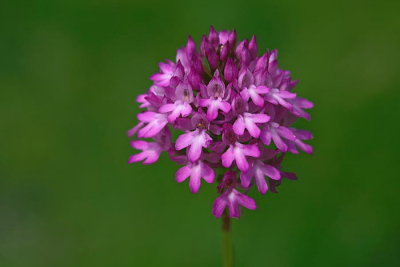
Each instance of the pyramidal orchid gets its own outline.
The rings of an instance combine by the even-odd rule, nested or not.
[[[293,123],[300,118],[310,120],[310,116],[305,110],[313,107],[312,102],[300,97],[294,89],[298,81],[292,79],[289,71],[278,68],[277,50],[267,50],[260,55],[255,37],[237,43],[236,31],[217,31],[211,26],[209,34],[203,36],[199,48],[189,35],[186,45],[178,49],[175,61],[168,60],[159,64],[160,70],[149,78],[154,82],[147,91],[136,98],[143,111],[137,115],[138,123],[127,134],[135,139],[130,143],[134,149],[139,151],[129,158],[129,163],[141,161],[145,164],[152,164],[159,159],[160,153],[165,152],[175,162],[181,165],[176,171],[176,181],[180,183],[187,180],[191,192],[195,194],[201,191],[202,180],[209,184],[216,184],[217,195],[212,207],[212,213],[216,218],[223,217],[223,230],[229,230],[229,217],[239,218],[243,209],[256,210],[256,202],[248,195],[253,186],[259,193],[276,192],[282,178],[297,179],[296,174],[282,170],[282,162],[287,153],[298,154],[300,150],[311,155],[312,147],[304,142],[312,138],[312,134],[307,131],[294,128]],[[170,131],[175,131],[177,138],[172,139]]]

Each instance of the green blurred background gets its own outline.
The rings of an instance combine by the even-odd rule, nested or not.
[[[150,86],[149,76],[158,70],[157,63],[167,58],[174,58],[176,49],[184,44],[189,33],[197,42],[213,23],[217,30],[237,28],[240,40],[257,34],[260,49],[275,48],[279,49],[280,67],[293,71],[293,76],[300,80],[298,92],[315,103],[312,122],[299,122],[298,126],[314,131],[314,155],[289,156],[284,170],[298,172],[299,181],[284,181],[279,193],[262,196],[253,191],[259,209],[246,212],[233,224],[237,266],[400,266],[399,164],[400,68],[399,1],[179,1],[158,2],[152,1],[50,1],[42,0],[21,2],[2,0],[0,4],[0,188],[0,267],[29,266],[220,266],[220,222],[211,215],[212,200],[216,197],[215,185],[204,184],[197,195],[190,194],[187,183],[177,184],[173,178],[178,166],[164,157],[153,166],[127,165],[127,159],[133,152],[125,132],[136,123],[135,114],[139,111],[134,98]]]

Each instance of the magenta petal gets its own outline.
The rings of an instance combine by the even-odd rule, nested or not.
[[[223,195],[219,197],[214,201],[213,206],[212,212],[214,216],[218,218],[221,217],[223,212],[225,208],[227,203],[226,202],[224,197]]]
[[[304,130],[302,130],[291,128],[294,132],[296,137],[302,140],[308,140],[313,138],[313,136],[311,132]]]
[[[266,194],[266,193],[268,190],[268,185],[265,179],[264,175],[263,175],[259,173],[255,175],[255,179],[256,183],[258,189],[261,194]]]
[[[279,134],[280,135],[289,140],[295,141],[296,137],[291,130],[285,127],[281,126],[277,128],[277,131]]]
[[[305,152],[309,154],[312,154],[313,153],[313,149],[312,146],[309,145],[302,142],[303,141],[297,140],[295,142],[298,147]]]
[[[181,110],[181,115],[184,117],[188,116],[192,111],[192,106],[191,108],[190,104],[186,103],[184,103]]]
[[[296,96],[296,94],[294,93],[292,93],[288,91],[280,91],[279,94],[282,98],[290,98],[288,99],[295,98]]]
[[[190,175],[191,171],[191,168],[189,166],[185,166],[181,168],[176,172],[176,181],[180,183],[187,179]]]
[[[215,174],[214,170],[205,163],[203,163],[202,168],[202,176],[204,180],[208,183],[212,183],[214,182]]]
[[[147,153],[147,157],[146,160],[144,160],[143,164],[151,164],[155,162],[159,159],[160,153],[159,153],[155,151],[150,151]]]
[[[232,126],[234,132],[238,135],[243,135],[245,129],[245,125],[244,121],[243,116],[239,115],[236,121],[234,122],[233,127]]]
[[[244,154],[248,156],[255,157],[259,157],[260,155],[260,151],[257,145],[246,145],[243,149]]]
[[[145,123],[141,122],[140,123],[131,129],[130,130],[129,129],[127,133],[128,137],[131,137],[137,133],[138,131],[144,124]]]
[[[260,95],[256,93],[252,93],[251,95],[250,93],[250,96],[252,100],[254,103],[255,104],[260,107],[262,107],[264,104],[264,100]]]
[[[249,100],[250,96],[249,90],[246,88],[245,88],[240,92],[240,96],[241,96],[243,100],[247,102]]]
[[[221,101],[219,108],[220,106],[220,108],[223,112],[228,113],[230,111],[231,107],[232,106],[228,103],[224,101],[222,103]]]
[[[193,137],[191,131],[190,133],[186,133],[179,136],[176,141],[175,147],[177,150],[181,150],[186,147],[190,145],[192,143]]]
[[[242,194],[235,190],[237,192],[238,192],[237,199],[238,203],[243,206],[247,208],[247,209],[254,210],[256,209],[256,204],[254,200],[248,196],[243,194]]]
[[[175,107],[175,105],[173,104],[166,104],[164,105],[159,108],[159,112],[164,113],[172,111]]]
[[[274,167],[270,165],[264,164],[261,168],[264,174],[271,178],[275,180],[279,180],[281,178],[280,171]]]
[[[158,121],[153,121],[141,129],[140,129],[138,133],[138,137],[143,138],[148,138],[156,136],[164,127],[167,123],[167,121],[160,122]]]
[[[270,120],[270,116],[269,116],[265,114],[252,114],[251,117],[252,121],[256,123],[265,123],[269,121]]]
[[[245,119],[245,124],[246,128],[252,137],[257,138],[259,137],[261,131],[252,120],[247,119],[246,121]]]
[[[204,131],[199,132],[196,130],[193,134],[192,142],[190,147],[188,151],[188,155],[189,159],[193,162],[199,159],[201,155],[203,146],[204,147],[208,147],[209,143],[211,139]]]
[[[222,154],[221,158],[222,162],[222,165],[227,168],[231,166],[233,161],[235,157],[234,158],[233,149],[231,145],[228,150],[223,154]]]
[[[165,126],[168,122],[168,121],[165,114],[156,113],[152,112],[145,112],[145,113],[138,114],[142,116],[138,116],[139,119],[144,119],[147,123],[147,120],[151,118],[151,120],[142,128],[138,131],[138,137],[142,138],[148,138],[156,136]]]
[[[268,146],[269,144],[270,146],[272,136],[270,130],[267,128],[269,127],[265,127],[262,132],[261,135],[261,139],[264,144]]]
[[[241,172],[240,177],[241,181],[241,185],[245,188],[248,188],[251,182],[253,173],[251,169],[251,167],[249,170],[245,172]]]
[[[255,89],[255,91],[259,94],[266,94],[268,93],[270,89],[268,87],[264,86],[257,86]]]
[[[246,171],[249,169],[249,165],[244,154],[243,153],[239,148],[235,148],[234,157],[235,155],[235,160],[237,165],[240,170],[245,172]]]
[[[128,161],[129,164],[136,162],[138,162],[144,160],[146,158],[146,154],[145,152],[141,152],[141,153],[134,155],[131,156]]]
[[[201,142],[199,141],[193,141],[193,142],[190,147],[188,151],[188,158],[193,162],[199,159],[202,152],[202,147],[203,147]]]
[[[230,217],[236,218],[240,218],[240,211],[239,206],[237,202],[238,201],[232,200],[231,199],[228,203],[229,213]],[[234,194],[233,192],[230,194]]]
[[[278,134],[274,134],[273,136],[272,134],[272,138],[275,144],[280,151],[285,152],[286,152],[288,148],[286,144],[283,141]]]
[[[303,108],[308,109],[313,108],[314,104],[310,101],[306,99],[301,98],[297,98],[296,101],[299,106]]]
[[[148,111],[147,112],[139,113],[137,116],[138,119],[143,122],[150,122],[155,119],[155,117],[157,113]]]
[[[296,98],[296,101],[299,106],[306,109],[310,109],[314,107],[314,104],[310,101],[306,99],[300,98]]]
[[[180,115],[180,110],[176,109],[168,115],[168,121],[170,122],[174,122]]]
[[[201,183],[200,178],[201,180],[201,167],[197,165],[193,167],[192,170],[189,183],[189,187],[192,193],[197,193],[200,187]]]
[[[135,140],[131,142],[131,146],[136,149],[140,150],[144,150],[148,148],[149,147],[149,143],[145,141],[139,140]]]
[[[217,118],[218,114],[218,103],[217,105],[216,101],[211,101],[210,105],[208,106],[207,113],[207,118],[210,122],[211,121]]]

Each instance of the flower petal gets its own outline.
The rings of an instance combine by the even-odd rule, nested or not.
[[[249,170],[245,172],[241,172],[240,177],[241,181],[241,185],[246,188],[248,188],[251,182],[252,178],[254,174],[254,173],[251,167]]]
[[[132,163],[141,161],[145,159],[147,155],[145,152],[141,152],[141,153],[133,155],[130,157],[128,163],[130,164]]]
[[[255,178],[256,184],[258,189],[261,194],[266,194],[267,190],[268,192],[268,187],[264,174],[260,171],[262,170],[257,170],[255,174]]]
[[[264,165],[260,167],[264,174],[271,178],[271,179],[278,180],[281,178],[280,171],[276,168],[270,165],[266,164],[264,164]]]
[[[159,109],[159,112],[164,113],[172,111],[175,107],[175,105],[173,104],[166,104],[162,105]]]
[[[213,206],[212,212],[214,216],[218,218],[221,217],[224,210],[227,204],[225,199],[224,195],[221,195],[214,201]]]
[[[242,151],[242,149],[238,147],[235,147],[234,150],[234,155],[236,163],[238,167],[241,171],[247,171],[249,169],[249,165],[245,156]]]
[[[179,183],[183,182],[185,180],[189,177],[191,172],[191,168],[188,166],[182,166],[176,173],[176,181]]]
[[[197,193],[200,187],[201,183],[201,169],[200,165],[195,165],[197,166],[193,166],[190,177],[189,186],[190,189],[193,194]]]
[[[233,127],[232,126],[234,132],[238,135],[243,135],[245,128],[245,124],[244,119],[242,115],[239,115],[236,121],[234,122]]]
[[[288,147],[281,138],[278,134],[274,134],[273,133],[272,138],[275,144],[280,151],[285,152],[287,151]]]
[[[252,137],[257,138],[259,137],[261,131],[255,123],[250,119],[245,119],[245,124],[246,128]]]
[[[157,113],[149,111],[141,113],[140,112],[137,116],[138,119],[143,122],[150,122],[155,119],[155,118],[157,114]]]
[[[260,155],[260,151],[257,145],[253,144],[254,145],[245,145],[245,147],[243,149],[243,153],[248,156],[255,157],[259,157]]]
[[[235,158],[233,152],[233,148],[231,145],[228,150],[223,154],[222,154],[221,158],[222,162],[222,165],[227,168],[231,166],[234,159]]]
[[[184,148],[188,147],[193,141],[193,134],[192,132],[188,132],[190,133],[186,133],[181,135],[177,138],[175,145],[175,148],[178,150],[182,150]]]
[[[247,208],[247,209],[254,210],[256,209],[256,204],[254,200],[248,196],[241,193],[235,190],[237,192],[238,192],[237,196],[237,200],[239,204]]]
[[[204,180],[208,183],[212,183],[214,182],[215,174],[214,170],[209,166],[205,163],[202,163],[202,174],[201,174]]]

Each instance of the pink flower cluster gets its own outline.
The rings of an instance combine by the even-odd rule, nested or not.
[[[137,115],[139,123],[127,133],[142,139],[131,141],[132,147],[142,151],[130,157],[129,163],[141,161],[145,164],[151,164],[158,160],[161,152],[166,151],[170,158],[182,166],[176,173],[177,182],[189,181],[189,187],[192,193],[198,193],[202,179],[209,183],[217,182],[218,196],[213,205],[213,215],[219,218],[227,207],[230,217],[240,217],[240,206],[255,210],[255,201],[246,194],[254,184],[262,195],[269,191],[275,192],[282,178],[296,179],[296,174],[281,171],[281,163],[285,154],[289,152],[297,154],[301,150],[307,153],[312,153],[312,147],[303,141],[313,138],[310,132],[290,127],[299,118],[310,119],[310,115],[303,110],[314,107],[312,103],[292,92],[297,82],[290,77],[290,72],[278,68],[276,50],[268,51],[258,57],[258,50],[255,36],[236,44],[236,31],[224,31],[216,32],[212,26],[209,35],[202,37],[199,52],[190,35],[186,45],[177,51],[176,62],[168,61],[159,64],[160,72],[151,76],[153,84],[147,92],[137,97],[137,101],[145,111]],[[175,141],[171,138],[171,130],[182,131]],[[144,141],[146,137],[152,141]]]

